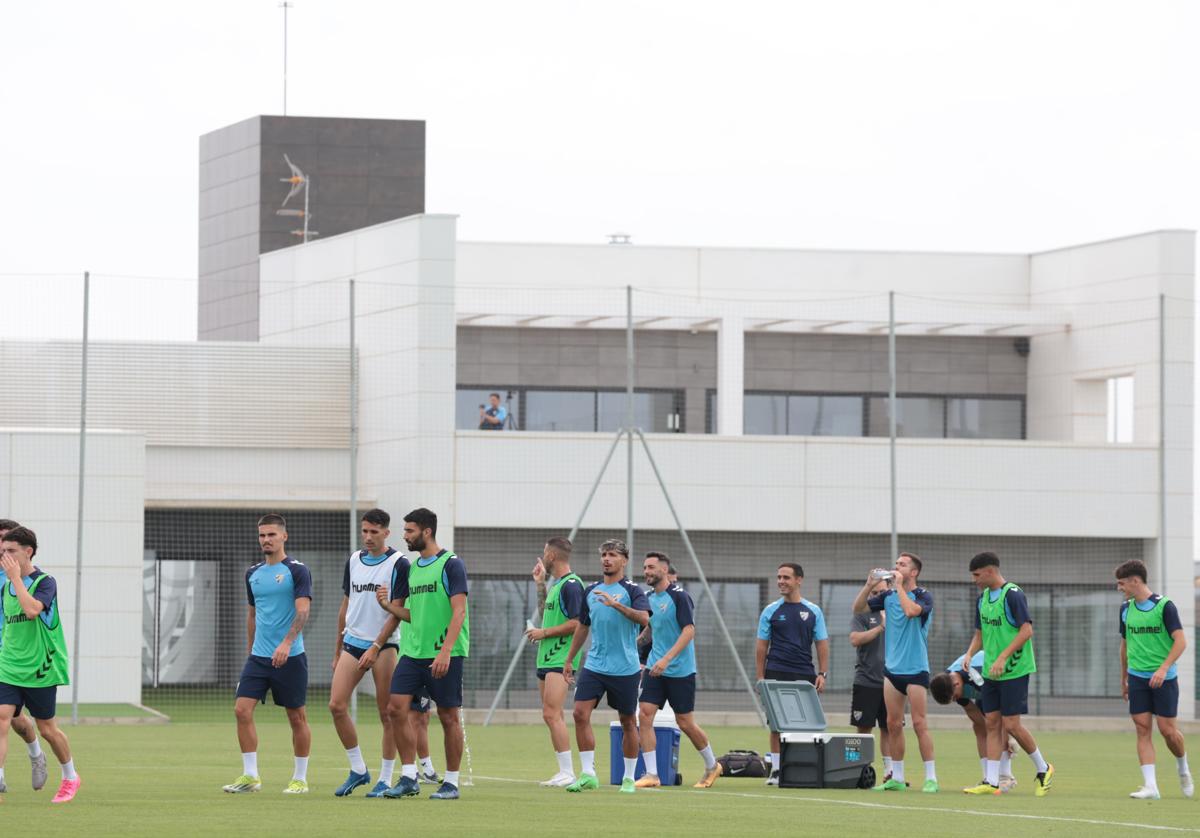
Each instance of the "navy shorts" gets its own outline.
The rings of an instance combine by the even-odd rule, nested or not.
[[[1174,678],[1165,681],[1157,690],[1150,687],[1150,679],[1128,674],[1129,711],[1131,715],[1148,713],[1165,718],[1173,718],[1177,716],[1179,692],[1178,679]]]
[[[676,677],[663,676],[653,677],[648,669],[642,673],[640,702],[653,704],[662,709],[668,702],[676,715],[692,713],[695,707],[696,681],[695,673],[686,676]]]
[[[1028,713],[1028,698],[1029,674],[1015,678],[997,681],[985,678],[978,704],[984,714],[1000,711],[1001,715],[1007,717],[1024,715]]]
[[[815,673],[809,674],[767,668],[764,671],[764,680],[789,681],[805,681],[815,685],[816,677]]]
[[[361,659],[362,654],[367,650],[344,642],[342,645],[343,650],[351,655],[356,659]],[[387,643],[382,646],[380,651],[390,649],[398,651],[399,649],[398,644],[392,643]]]
[[[14,718],[21,712],[22,707],[27,708],[29,712],[35,719],[46,720],[53,719],[56,714],[56,702],[57,686],[37,687],[26,687],[0,683],[0,705],[11,705],[15,707]]]
[[[451,657],[447,673],[442,678],[434,678],[432,670],[433,659],[415,659],[405,656],[401,656],[393,673],[390,691],[392,695],[412,695],[412,707],[426,713],[429,708],[427,702],[431,701],[444,708],[462,707],[463,664],[465,657]]]
[[[908,688],[911,686],[917,686],[928,689],[930,680],[928,671],[911,674],[900,675],[892,673],[884,669],[884,678],[894,686],[896,690],[907,695]]]
[[[636,715],[638,702],[639,673],[621,676],[597,673],[585,667],[579,673],[576,686],[575,699],[576,703],[594,701],[598,704],[601,697],[607,696],[608,705],[622,715]]]
[[[553,673],[562,674],[563,668],[561,665],[557,667],[550,667],[546,668],[540,667],[536,670],[536,675],[539,680],[544,681],[547,675]]]
[[[887,713],[883,695],[883,687],[863,684],[853,684],[852,689],[850,723],[853,727],[870,728],[877,726],[882,731],[887,731]]]
[[[272,665],[271,658],[252,655],[247,658],[236,689],[236,696],[252,698],[263,702],[269,689],[276,705],[294,709],[305,706],[308,677],[308,670],[306,653],[290,657],[282,667],[277,668]]]

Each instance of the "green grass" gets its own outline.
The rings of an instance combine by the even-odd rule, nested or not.
[[[767,789],[760,780],[721,779],[713,789],[701,791],[685,787],[625,796],[608,786],[579,796],[535,785],[555,770],[545,729],[533,725],[468,729],[475,783],[458,802],[365,800],[360,792],[345,800],[330,794],[347,772],[342,750],[320,704],[312,709],[314,744],[309,776],[312,793],[304,798],[280,794],[292,771],[289,731],[275,707],[259,707],[259,760],[265,791],[251,795],[224,795],[219,788],[241,772],[232,722],[66,727],[84,785],[77,800],[63,807],[49,804],[59,775],[53,766],[50,787],[35,794],[28,787],[26,758],[18,740],[11,736],[3,822],[33,824],[49,834],[148,836],[227,833],[302,836],[389,829],[423,835],[627,834],[636,830],[648,835],[851,834],[974,835],[1128,835],[1137,823],[1200,833],[1200,800],[1181,799],[1173,763],[1159,743],[1161,801],[1132,801],[1126,795],[1140,783],[1132,734],[1041,734],[1039,744],[1058,769],[1051,795],[1040,799],[1033,796],[1032,767],[1023,755],[1013,761],[1020,784],[1015,793],[996,798],[970,798],[957,791],[980,776],[973,739],[967,731],[935,732],[942,793]],[[739,747],[764,748],[765,735],[758,729],[728,728],[709,730],[717,752]],[[361,725],[361,739],[372,773],[378,769],[378,724]],[[685,740],[680,762],[686,783],[695,781],[702,763]],[[607,739],[602,737],[597,762],[603,780],[608,770]],[[440,731],[433,725],[434,760],[442,770]],[[908,769],[919,780],[920,763],[912,743]],[[607,722],[596,725],[597,733],[607,737]]]

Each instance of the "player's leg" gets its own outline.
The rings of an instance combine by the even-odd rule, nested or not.
[[[224,791],[230,793],[243,793],[260,791],[261,784],[257,762],[257,749],[258,741],[254,719],[255,708],[259,702],[264,699],[270,689],[271,671],[269,660],[248,656],[236,686],[234,711],[238,742],[243,764],[243,773],[234,782],[223,787]]]
[[[639,672],[626,676],[606,676],[608,705],[617,711],[620,725],[622,729],[622,747],[624,770],[620,791],[624,793],[633,793],[635,788],[635,776],[640,747],[638,729],[637,725]]]
[[[35,791],[43,788],[48,778],[47,760],[41,745],[34,722],[28,716],[21,714],[19,710],[13,717],[12,727],[25,743],[31,763],[31,777],[32,787]]]
[[[644,668],[641,674],[641,693],[638,706],[638,728],[640,749],[645,766],[645,774],[634,783],[637,788],[657,787],[661,785],[657,763],[657,739],[654,727],[655,714],[664,706],[666,700],[665,689],[667,681],[665,677],[653,677],[648,669]]]
[[[699,781],[694,784],[694,788],[710,788],[723,771],[715,757],[707,734],[696,721],[694,715],[695,675],[690,676],[692,701],[690,705],[680,699],[679,706],[671,698],[671,705],[676,714],[676,721],[680,729],[700,755],[704,763],[704,773]]]
[[[567,684],[561,671],[540,672],[539,685],[542,701],[543,719],[548,728],[558,767],[557,773],[547,781],[543,781],[542,785],[550,787],[566,786],[575,781],[575,775],[573,769],[569,733],[563,717],[563,707],[567,693]]]
[[[52,799],[52,803],[63,803],[72,800],[79,789],[81,782],[74,765],[67,736],[58,726],[56,720],[56,708],[57,686],[38,688],[22,688],[23,702],[36,723],[39,733],[59,761],[62,773],[62,781],[58,791]]]
[[[382,731],[380,771],[375,784],[367,795],[369,797],[379,797],[392,783],[397,752],[394,733],[388,707],[391,680],[397,661],[396,649],[389,643],[379,653],[371,670],[375,688],[375,698]]]
[[[1191,798],[1195,792],[1186,755],[1184,738],[1176,723],[1179,690],[1177,679],[1171,679],[1164,682],[1158,689],[1152,690],[1153,710],[1159,731],[1177,763],[1177,770],[1182,791],[1185,797]]]
[[[4,769],[8,746],[8,734],[11,727],[13,718],[19,707],[16,703],[6,703],[14,700],[5,695],[0,697],[0,792],[7,792],[6,782],[4,778]]]
[[[892,764],[891,778],[875,788],[883,790],[905,790],[904,764],[905,746],[904,735],[905,693],[900,691],[892,680],[892,676],[885,674],[884,685],[884,701],[887,713],[887,730],[886,735],[889,741]]]
[[[383,792],[383,796],[391,798],[409,797],[419,795],[416,767],[416,745],[410,717],[413,696],[424,691],[422,671],[432,662],[401,656],[398,660],[391,679],[388,709],[398,755],[401,765],[401,777],[393,787]]]
[[[585,667],[578,671],[573,716],[577,745],[579,749],[581,769],[577,780],[565,787],[568,793],[600,788],[595,769],[595,739],[591,724],[592,714],[604,692],[604,687],[595,674]]]
[[[1054,773],[1054,767],[1044,759],[1031,732],[1023,726],[1021,717],[1028,713],[1028,697],[1029,675],[999,682],[1004,734],[1001,743],[1007,743],[1007,736],[1011,736],[1029,756],[1035,767],[1035,796],[1044,796],[1050,788]]]
[[[290,657],[284,665],[274,669],[271,685],[274,704],[284,707],[292,735],[294,759],[294,770],[292,779],[284,790],[285,794],[301,794],[309,792],[306,777],[311,745],[311,732],[306,715],[306,702],[308,675],[306,654],[302,653]]]
[[[438,715],[443,731],[446,766],[444,781],[437,791],[430,795],[431,799],[441,800],[458,799],[460,783],[459,772],[464,749],[464,734],[460,711],[462,704],[462,678],[464,657],[451,657],[448,672],[441,678],[429,677],[426,683],[430,699],[436,704]]]
[[[359,744],[355,725],[350,715],[350,704],[352,695],[365,672],[359,668],[359,658],[344,648],[335,663],[330,690],[329,709],[332,716],[335,729],[346,753],[349,764],[349,776],[333,793],[340,797],[351,794],[354,789],[369,782],[370,778]]]
[[[972,726],[972,730],[976,740],[977,752],[981,767],[981,777],[986,783],[987,743],[987,729],[986,720],[983,713],[972,701],[963,706],[964,712]]]
[[[927,674],[924,679],[925,685],[915,682],[908,685],[907,694],[914,732],[918,740],[919,750],[923,761],[925,778],[922,788],[923,793],[936,793],[939,789],[936,773],[933,738],[929,730],[927,721],[928,679]]]
[[[419,765],[418,779],[424,782],[434,782],[425,775],[436,777],[436,771],[432,759],[432,754],[429,742],[429,729],[431,716],[434,708],[428,695],[415,696],[411,706],[410,719],[416,744],[416,752]]]

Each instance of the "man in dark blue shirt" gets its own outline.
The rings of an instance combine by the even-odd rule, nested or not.
[[[756,647],[756,671],[758,680],[807,681],[814,684],[818,692],[822,692],[828,675],[829,651],[828,635],[822,610],[814,603],[801,597],[804,576],[802,566],[796,563],[784,563],[777,568],[777,585],[782,596],[768,605],[760,616]],[[780,758],[779,734],[773,731],[770,735],[770,748],[772,768],[767,785],[778,785]],[[820,670],[814,669],[812,661],[812,648],[815,643]]]

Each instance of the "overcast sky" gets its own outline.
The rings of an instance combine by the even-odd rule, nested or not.
[[[888,0],[881,2],[653,2],[389,2],[297,0],[291,12],[288,114],[425,119],[428,133],[427,209],[459,215],[462,239],[600,242],[613,230],[629,231],[637,243],[896,249],[1030,251],[1165,227],[1200,227],[1199,4],[1185,0],[992,2]],[[216,0],[194,3],[71,2],[7,4],[0,34],[0,163],[0,274],[79,272],[189,278],[196,274],[198,135],[253,115],[282,112],[282,13],[275,0]],[[169,316],[144,318],[194,335],[194,283],[174,279]],[[0,279],[5,299],[33,304],[57,294],[55,280]]]

